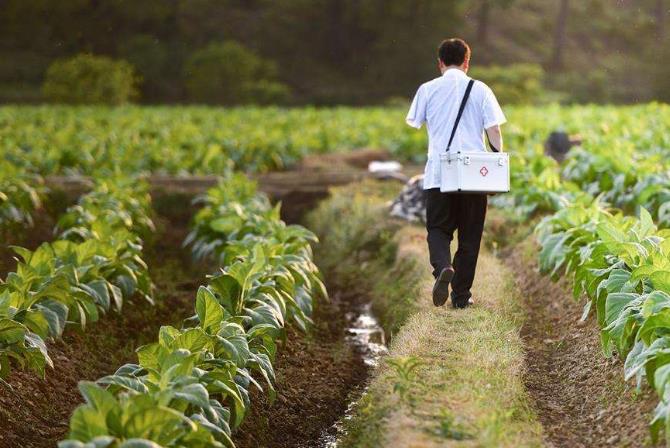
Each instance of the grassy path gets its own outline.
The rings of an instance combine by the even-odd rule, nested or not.
[[[519,331],[521,322],[515,306],[515,289],[510,274],[490,252],[483,251],[480,258],[477,277],[473,290],[477,305],[467,310],[456,310],[449,307],[435,308],[430,299],[432,279],[427,268],[416,288],[417,309],[391,342],[389,360],[372,381],[368,395],[363,400],[343,446],[431,447],[456,445],[461,446],[514,447],[542,445],[541,428],[534,415],[522,379],[524,356]],[[398,260],[410,258],[427,259],[423,229],[407,226],[398,233]]]

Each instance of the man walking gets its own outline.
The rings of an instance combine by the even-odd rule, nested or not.
[[[486,133],[493,150],[502,151],[502,136],[500,128],[506,119],[491,89],[480,81],[472,81],[467,75],[469,67],[471,51],[467,43],[460,39],[449,39],[442,42],[438,51],[438,66],[442,76],[421,85],[416,94],[406,119],[409,125],[418,129],[426,122],[429,139],[428,157],[424,177],[424,190],[426,201],[426,216],[427,238],[433,274],[436,280],[433,290],[433,301],[436,307],[444,305],[449,297],[449,285],[452,287],[451,298],[453,307],[465,308],[472,303],[470,290],[473,283],[487,207],[487,194],[445,193],[440,192],[440,155],[450,147],[450,151],[486,151],[484,132]],[[458,230],[458,248],[452,263],[450,245],[455,230]],[[454,126],[467,89],[469,96],[462,111],[458,127]]]

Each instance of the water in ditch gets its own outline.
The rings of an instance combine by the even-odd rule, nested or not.
[[[357,306],[355,310],[346,313],[347,326],[345,339],[361,358],[366,367],[371,370],[377,366],[381,357],[388,353],[384,331],[372,312],[370,302]],[[339,439],[345,434],[345,422],[352,418],[354,411],[359,400],[366,391],[367,386],[363,385],[354,389],[350,394],[350,400],[346,411],[340,419],[322,433],[317,446],[321,448],[337,448]]]

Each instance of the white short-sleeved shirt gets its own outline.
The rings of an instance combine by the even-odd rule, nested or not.
[[[470,79],[461,69],[449,69],[440,77],[425,83],[418,89],[406,118],[407,124],[418,129],[426,122],[429,140],[428,156],[425,170],[424,189],[436,188],[440,187],[440,171],[439,154],[445,152],[461,102]],[[501,125],[507,121],[492,90],[483,82],[475,81],[451,146],[451,151],[487,151],[484,139],[484,130],[495,125]]]

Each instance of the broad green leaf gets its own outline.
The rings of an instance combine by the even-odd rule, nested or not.
[[[670,333],[670,309],[664,308],[656,314],[650,316],[645,319],[639,330],[638,338],[643,341],[648,345],[651,344],[652,337],[659,332],[664,333]]]
[[[105,385],[114,386],[118,388],[130,391],[141,393],[147,393],[148,391],[147,387],[138,379],[134,378],[116,375],[109,375],[98,379],[96,383]]]
[[[657,368],[654,375],[654,384],[656,389],[660,396],[664,396],[666,389],[670,383],[670,364],[666,364]]]
[[[657,270],[649,276],[650,280],[655,288],[661,290],[665,292],[670,293],[670,271],[662,270]]]
[[[22,324],[10,319],[4,318],[0,320],[0,341],[8,345],[18,343],[23,341],[28,331],[28,329]]]
[[[82,381],[78,384],[78,388],[81,394],[89,405],[98,411],[101,415],[106,416],[109,412],[118,407],[118,403],[112,394],[108,391],[100,387],[95,383],[86,381]]]
[[[117,286],[111,283],[112,282],[107,282],[107,285],[112,298],[114,303],[117,310],[121,310],[122,309],[123,301],[123,295],[121,289]]]
[[[644,207],[640,207],[639,217],[640,219],[640,235],[645,236],[656,229],[651,214]]]
[[[137,438],[151,440],[159,445],[168,446],[175,442],[187,429],[195,429],[195,425],[177,411],[166,407],[154,407],[156,408],[143,409],[131,415],[128,419],[123,428],[125,433],[130,439]]]
[[[208,330],[219,326],[224,317],[223,309],[212,292],[208,288],[201,286],[198,290],[196,301],[196,311],[203,329]]]
[[[211,346],[211,337],[198,328],[193,328],[185,331],[174,339],[172,347],[189,350],[191,352],[197,352]]]
[[[637,294],[631,293],[611,293],[607,295],[606,302],[606,308],[605,323],[609,324],[616,320],[626,307],[627,306],[633,303],[641,297]]]
[[[209,395],[206,388],[202,385],[197,383],[190,384],[176,390],[174,394],[175,398],[181,399],[198,408],[204,409],[209,407]]]
[[[96,437],[108,435],[107,426],[105,420],[105,415],[94,409],[83,406],[76,408],[70,419],[70,429],[69,438],[86,442],[90,441]]]
[[[101,279],[90,282],[87,286],[96,292],[102,307],[107,310],[110,308],[111,301],[106,281]],[[120,311],[119,307],[117,310]]]
[[[47,320],[49,327],[49,336],[58,337],[63,333],[67,320],[69,310],[68,306],[63,303],[47,299],[35,305],[35,309],[43,313],[46,320]]]

